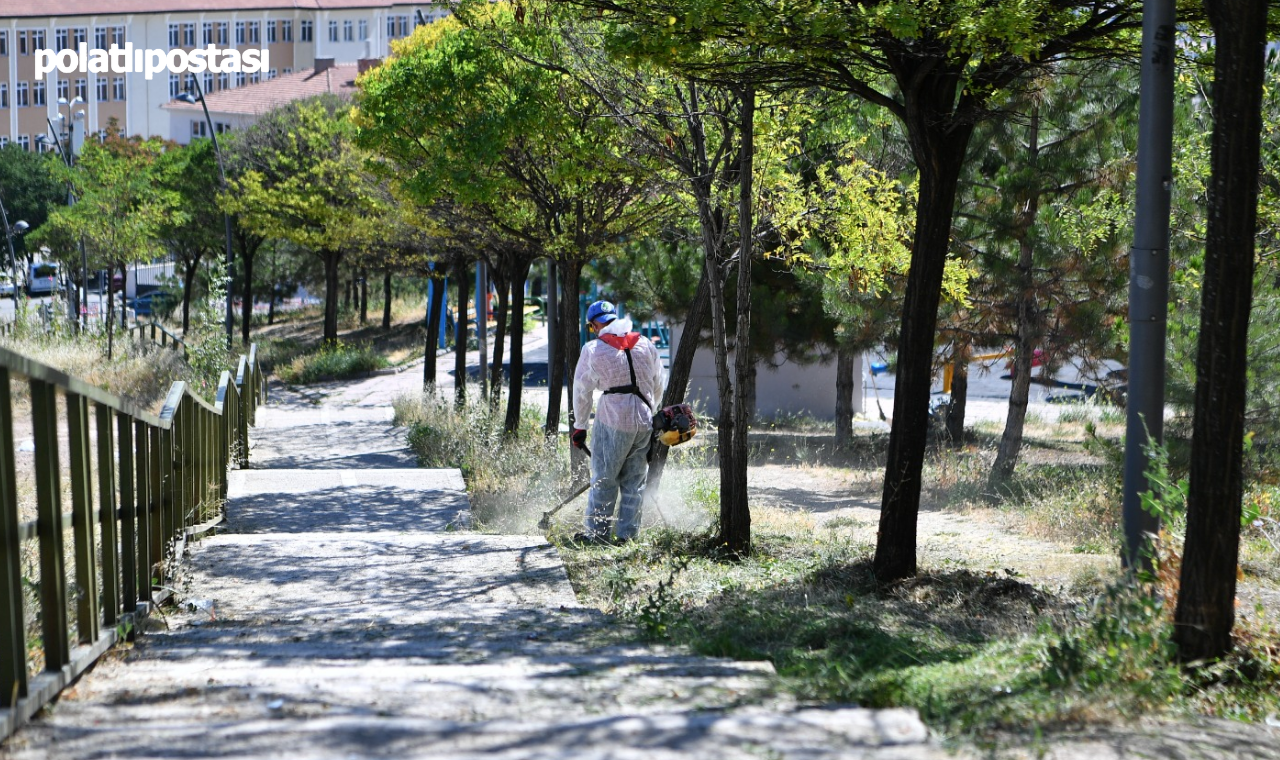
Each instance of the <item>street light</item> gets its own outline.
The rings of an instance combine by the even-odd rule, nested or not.
[[[194,85],[197,92],[194,96],[189,90],[177,96],[177,100],[190,104],[200,102],[214,149],[219,173],[220,187],[225,193],[227,186],[223,158],[201,85],[198,77],[192,76],[190,80]],[[232,346],[233,313],[231,284],[234,262],[232,243],[232,228],[229,214],[224,210],[226,281],[225,332],[228,351]],[[246,283],[246,299],[251,291],[251,284]]]
[[[18,220],[10,227],[8,220],[7,213],[2,200],[0,200],[0,223],[3,227],[10,260],[12,281],[14,288],[15,304],[17,299],[17,287],[18,281],[16,271],[16,258],[12,242],[14,237],[25,233],[29,228],[28,223],[22,220]]]
[[[46,119],[53,139],[51,143],[47,135],[36,140],[38,144],[53,145],[69,169],[73,167],[77,150],[76,140],[77,134],[73,123],[86,117],[83,109],[77,111],[75,107],[85,102],[79,95],[69,101],[63,97],[58,98],[56,116]],[[78,288],[75,292],[77,303],[68,305],[81,311],[80,315],[73,315],[73,321],[81,322],[83,327],[87,329],[88,312],[87,305],[88,285],[87,250],[82,236],[79,242],[82,261],[81,283],[84,293]],[[54,122],[64,125],[65,145],[59,137],[59,131]],[[73,205],[75,201],[73,189],[68,187],[68,205]],[[67,107],[67,115],[62,114],[62,107]]]

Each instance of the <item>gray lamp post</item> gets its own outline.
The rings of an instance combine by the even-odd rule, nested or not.
[[[73,122],[84,117],[84,111],[75,112],[75,107],[84,103],[82,97],[76,96],[68,102],[66,98],[59,98],[57,104],[58,113],[54,119],[47,119],[53,138],[53,144],[68,167],[74,166],[75,155],[77,150],[76,135]],[[76,307],[81,307],[82,315],[74,315],[72,321],[79,324],[83,318],[83,326],[87,328],[87,299],[88,285],[87,250],[82,237],[79,243],[82,261],[81,284],[84,290],[83,298],[77,289]],[[59,132],[53,123],[55,119],[65,125],[65,146],[59,138]],[[75,203],[74,193],[68,188],[68,206]],[[63,116],[62,109],[67,106],[67,115]],[[50,144],[46,137],[43,144]]]
[[[17,297],[17,287],[16,258],[12,241],[14,236],[23,234],[29,229],[29,225],[24,220],[18,220],[10,227],[6,210],[0,198],[0,222],[3,226],[10,262],[10,266],[14,291],[15,304]]]
[[[215,152],[219,173],[220,186],[225,191],[227,187],[223,158],[201,85],[197,77],[192,76],[191,81],[195,85],[196,95],[186,92],[178,96],[177,100],[191,104],[198,102],[201,104],[206,122]],[[232,344],[233,316],[231,285],[234,262],[232,243],[232,228],[229,214],[224,211],[225,243],[225,260],[227,271],[227,284],[225,318],[225,324],[227,347],[230,351]],[[246,286],[246,298],[251,289]]]

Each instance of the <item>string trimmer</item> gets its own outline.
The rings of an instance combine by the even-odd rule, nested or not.
[[[546,531],[550,526],[550,518],[591,487],[591,483],[590,476],[588,476],[587,481],[579,487],[570,495],[559,503],[556,507],[551,510],[544,513],[538,524],[539,530]],[[590,460],[591,454],[590,449],[584,444],[582,448]]]

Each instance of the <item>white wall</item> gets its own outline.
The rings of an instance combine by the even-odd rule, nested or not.
[[[757,371],[757,387],[756,400],[758,417],[767,418],[779,415],[805,414],[818,419],[835,419],[836,358],[833,353],[828,362],[803,365],[783,360],[774,368],[761,365]],[[691,371],[690,386],[686,398],[697,403],[702,411],[709,415],[718,414],[718,394],[713,351],[709,348],[698,348]],[[855,360],[853,401],[855,414],[863,413],[863,358],[859,355]],[[680,339],[681,327],[672,326],[672,354]],[[732,372],[733,352],[729,356],[729,365]]]

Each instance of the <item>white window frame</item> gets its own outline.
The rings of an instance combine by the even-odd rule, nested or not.
[[[280,30],[280,42],[293,42],[293,31],[292,20],[288,19],[279,20]]]
[[[124,76],[116,76],[112,78],[112,96],[114,101],[123,101],[127,99],[125,80]]]
[[[182,31],[183,47],[187,48],[191,48],[195,47],[196,34],[195,33],[195,23],[193,22],[182,23]]]
[[[64,77],[58,79],[56,86],[57,97],[66,100],[70,100],[70,81]]]
[[[339,40],[339,26],[337,20],[330,20],[328,23],[328,41],[332,43],[337,43]]]
[[[169,93],[171,99],[175,99],[182,93],[180,75],[176,74],[169,74]]]
[[[0,30],[0,56],[5,56],[6,58],[9,54],[8,35],[8,30]]]
[[[5,108],[6,110],[9,106],[9,99],[8,82],[0,82],[0,108]]]
[[[55,50],[59,51],[69,49],[74,49],[70,43],[70,28],[55,28]]]
[[[213,22],[202,22],[202,34],[201,38],[205,46],[212,44],[214,44],[215,34]]]
[[[191,122],[191,139],[208,138],[208,131],[206,122],[200,119],[196,119]]]
[[[237,21],[235,24],[235,43],[237,46],[246,44],[246,25],[244,21]]]
[[[300,42],[314,42],[314,22],[308,19],[300,20]]]
[[[25,81],[17,81],[15,88],[14,107],[19,108],[24,107],[28,107],[30,103],[30,94],[29,83]]]
[[[110,35],[107,27],[95,27],[94,30],[95,49],[108,50],[109,48],[109,39]]]
[[[168,25],[169,47],[173,49],[180,47],[181,34],[180,29],[180,25],[176,23],[170,23]]]
[[[32,83],[32,105],[38,107],[47,106],[47,92],[46,81],[38,80]]]
[[[369,38],[369,29],[368,22],[365,18],[358,21],[358,36],[361,41],[367,41]]]
[[[265,22],[266,26],[266,40],[268,44],[276,43],[278,38],[277,26],[278,22],[274,19],[270,19]]]
[[[257,45],[261,44],[261,22],[257,21],[249,21],[247,26],[248,32],[248,44]]]
[[[354,24],[352,20],[347,19],[343,21],[343,27],[342,29],[344,42],[351,42],[355,40],[354,31]]]
[[[98,103],[109,102],[110,91],[109,82],[106,77],[100,76],[96,78],[95,95]]]

